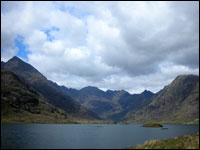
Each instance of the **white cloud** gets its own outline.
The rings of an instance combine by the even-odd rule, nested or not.
[[[43,50],[42,44],[43,45],[47,38],[46,34],[43,32],[38,30],[34,30],[32,33],[32,35],[25,38],[24,43],[29,46],[29,50],[33,52],[38,52],[39,50],[39,52]]]
[[[1,56],[1,58],[2,56],[1,61],[7,62],[11,57],[16,55],[18,51],[18,49],[16,48],[12,48],[6,47],[6,51],[4,48],[2,51]]]
[[[167,84],[179,74],[198,74],[199,66],[199,6],[198,2],[75,2],[3,2],[1,8],[1,40],[2,44],[1,49],[2,54],[1,59],[6,60],[17,54],[18,50],[15,44],[16,37],[20,35],[24,38],[23,44],[27,45],[28,55],[28,61],[48,78],[60,84],[64,84],[68,87],[80,88],[89,85],[97,86],[103,89],[124,89],[133,92],[140,92],[146,88],[155,92]]]

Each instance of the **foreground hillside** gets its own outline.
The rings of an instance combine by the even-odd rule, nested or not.
[[[138,123],[151,122],[172,123],[199,123],[199,76],[193,75],[179,75],[173,82],[167,86],[166,86],[154,96],[150,104],[147,105],[143,108],[134,113],[131,118],[126,122],[131,123]]]
[[[43,97],[41,96],[33,89],[13,73],[9,71],[3,70],[1,70],[1,122],[4,123],[73,123],[74,121],[62,110],[57,108],[45,101]]]
[[[127,149],[199,149],[199,134],[194,134],[196,135],[188,135],[177,137],[171,139],[165,140],[153,140],[147,141],[142,145],[138,145],[135,147],[131,147]]]

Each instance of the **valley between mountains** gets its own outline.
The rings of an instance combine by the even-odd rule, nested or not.
[[[131,94],[124,90],[116,91],[108,90],[105,92],[96,87],[90,86],[83,88],[79,90],[57,85],[57,84],[49,80],[36,69],[16,56],[6,62],[1,62],[1,122],[4,123],[114,123],[118,122],[126,124],[129,123],[144,123],[149,122],[172,123],[179,123],[183,124],[187,123],[194,124],[199,124],[199,76],[195,75],[180,75],[174,79],[174,81],[156,93],[146,90],[139,94]]]

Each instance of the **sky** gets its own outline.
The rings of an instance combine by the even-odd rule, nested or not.
[[[157,92],[170,83],[179,75],[188,74],[194,74],[199,75],[199,2],[186,1],[174,2],[164,1],[160,2],[156,1],[137,2],[133,1],[114,1],[110,2],[106,1],[101,2],[67,1],[66,2],[50,1],[37,2],[15,1],[7,2],[5,1],[1,3],[1,61],[7,61],[14,56],[17,56],[33,66],[50,80],[55,82],[60,85],[64,85],[69,88],[74,88],[79,89],[88,86],[95,86],[103,90],[125,90],[131,93],[140,93],[146,89],[153,92]]]

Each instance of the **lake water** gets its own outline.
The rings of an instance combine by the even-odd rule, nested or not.
[[[35,149],[42,148],[51,148],[62,149],[67,148],[71,149],[76,148],[86,148],[90,149],[97,148],[124,148],[137,145],[138,144],[143,144],[146,140],[157,139],[166,139],[171,138],[176,136],[180,136],[188,134],[193,134],[199,132],[199,125],[163,125],[169,130],[163,130],[160,128],[147,128],[143,127],[139,124],[120,125],[120,124],[73,124],[1,124],[1,148],[17,148],[21,149],[26,148],[31,148]]]

